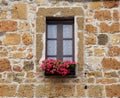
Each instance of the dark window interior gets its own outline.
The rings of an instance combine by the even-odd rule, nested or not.
[[[50,58],[64,60],[70,60],[74,61],[74,18],[72,17],[60,18],[62,17],[52,18],[48,17],[47,19],[46,17],[46,33],[47,31],[46,36],[46,58]]]

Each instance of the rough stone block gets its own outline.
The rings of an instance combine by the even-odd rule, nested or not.
[[[85,43],[86,41],[86,45],[90,45],[88,44],[95,45],[96,43],[96,37],[94,36],[89,36],[88,38],[87,36]]]
[[[16,89],[17,85],[8,85],[0,84],[0,96],[5,97],[5,96],[10,97],[11,97],[15,96],[16,92]]]
[[[27,84],[29,85],[25,84],[21,84],[19,87],[17,95],[19,97],[33,97],[34,95],[33,88],[34,90],[34,85]]]
[[[120,47],[116,46],[111,46],[113,47],[110,47],[108,52],[109,56],[119,56],[120,54]]]
[[[118,70],[120,69],[120,61],[117,60],[113,58],[104,58],[102,61],[102,65],[104,69],[109,70],[111,69]]]
[[[112,36],[112,44],[120,44],[120,34],[115,34],[113,35]]]
[[[16,33],[9,33],[11,34],[6,34],[6,36],[4,40],[4,44],[7,45],[18,45],[20,42],[20,35]]]
[[[97,56],[104,56],[105,52],[105,49],[95,48],[94,51],[94,55]]]
[[[7,59],[0,59],[0,72],[6,71],[10,71],[11,69],[10,61]]]
[[[97,39],[98,37],[98,44],[101,45],[106,45],[108,42],[108,36],[105,34],[102,34],[98,35]]]
[[[88,96],[91,97],[99,97],[103,96],[103,86],[101,85],[90,85],[88,88]]]
[[[120,32],[120,23],[116,22],[118,23],[113,23],[110,28],[110,32],[112,33],[116,33]]]
[[[100,23],[100,32],[103,33],[109,33],[110,31],[110,26],[104,22]]]
[[[83,85],[77,85],[77,96],[85,96],[85,86]]]
[[[5,21],[0,21],[0,32],[8,32],[15,31],[17,28],[17,22],[9,20],[3,20]]]
[[[105,0],[103,4],[105,8],[111,8],[118,7],[119,3],[119,1],[115,0],[110,0],[112,1],[106,0]]]
[[[113,13],[113,20],[118,21],[119,21],[120,16],[119,15],[119,11],[118,10],[114,10]]]
[[[111,14],[109,10],[99,10],[101,11],[96,11],[94,17],[94,18],[99,20],[102,21],[107,20],[111,20]]]
[[[26,19],[27,17],[27,8],[26,4],[14,4],[12,7],[12,18],[17,19]]]
[[[33,61],[24,61],[24,65],[23,69],[26,71],[29,71],[34,69],[34,65]]]
[[[100,1],[96,2],[91,2],[90,4],[90,8],[91,10],[100,9],[102,6],[102,2],[98,2]]]
[[[87,34],[88,33],[92,33],[93,34],[97,33],[97,27],[96,27],[91,24],[87,24],[86,27]]]
[[[78,19],[77,17],[77,22],[78,30],[83,30],[84,28],[84,18],[83,17],[79,17]]]
[[[12,58],[17,59],[21,59],[26,57],[25,53],[23,52],[22,52],[18,51],[20,52],[15,52],[10,54]]]
[[[107,97],[119,97],[120,95],[120,84],[115,84],[111,85],[107,85],[106,88],[106,93]]]
[[[32,36],[28,33],[24,33],[22,37],[22,40],[25,45],[28,45],[33,43]]]

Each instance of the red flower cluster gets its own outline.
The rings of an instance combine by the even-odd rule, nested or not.
[[[74,67],[76,64],[75,62],[71,61],[64,61],[51,59],[47,59],[43,61],[42,62],[41,68],[47,72],[51,74],[59,74],[63,76],[65,76],[70,73],[70,69]]]

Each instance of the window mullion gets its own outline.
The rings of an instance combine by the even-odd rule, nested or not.
[[[57,49],[57,59],[63,60],[63,25],[62,24],[58,24],[57,29],[57,46],[58,44]]]

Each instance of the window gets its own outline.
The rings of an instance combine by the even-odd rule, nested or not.
[[[46,58],[50,58],[64,60],[70,60],[74,61],[74,18],[72,17],[66,18],[62,18],[58,17],[56,18],[47,18],[46,21],[46,32],[47,30],[46,37]]]

